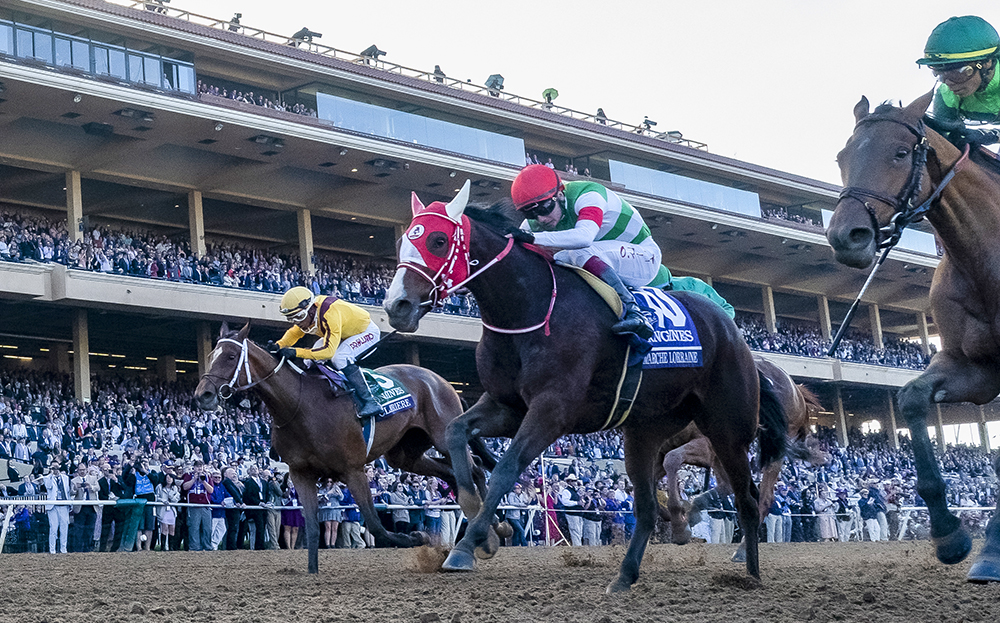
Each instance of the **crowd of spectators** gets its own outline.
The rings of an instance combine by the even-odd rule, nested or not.
[[[825,357],[832,341],[824,339],[818,327],[802,323],[779,320],[776,333],[770,333],[761,318],[753,314],[737,313],[736,322],[742,331],[749,346],[754,350],[820,358]],[[887,341],[883,348],[877,348],[870,336],[855,330],[848,330],[834,355],[844,361],[918,370],[923,370],[930,361],[918,344],[904,340]]]
[[[760,210],[764,219],[776,219],[798,223],[818,228],[822,228],[822,224],[806,216],[796,214],[792,214],[783,208],[769,208]]]
[[[289,112],[305,116],[317,117],[317,111],[300,103],[288,105],[279,99],[273,100],[261,94],[256,94],[252,91],[245,92],[234,89],[221,88],[214,85],[206,84],[199,80],[197,86],[198,94],[207,94],[229,99],[279,111]]]
[[[296,285],[304,285],[317,294],[333,294],[356,303],[381,305],[396,266],[392,261],[351,255],[319,252],[313,256],[313,273],[303,273],[298,255],[279,253],[262,247],[230,240],[206,239],[206,255],[199,257],[193,253],[187,237],[173,237],[148,231],[99,225],[87,230],[81,240],[71,243],[65,220],[54,221],[41,214],[0,212],[0,261],[35,262],[57,262],[76,269],[121,275],[276,293],[281,293]],[[478,307],[469,293],[456,293],[447,300],[441,311],[452,314],[478,316]]]
[[[136,549],[218,549],[302,546],[301,513],[295,509],[298,494],[286,474],[273,471],[269,453],[269,420],[265,408],[250,395],[213,413],[190,409],[190,387],[139,377],[94,377],[92,402],[84,405],[73,401],[71,378],[53,373],[8,371],[0,374],[0,459],[8,459],[7,495],[40,493],[56,466],[71,477],[67,499],[144,499],[163,503],[138,511],[125,506],[104,507],[95,518],[75,507],[69,532],[69,548],[78,551]],[[927,537],[926,515],[900,509],[924,504],[917,493],[912,454],[906,437],[901,437],[901,449],[893,449],[884,433],[864,435],[852,429],[848,447],[839,447],[834,430],[821,428],[816,436],[821,450],[832,458],[826,465],[814,466],[787,461],[778,486],[774,516],[790,523],[783,540],[820,540],[852,538],[912,539]],[[512,546],[563,538],[572,544],[617,543],[631,535],[631,484],[622,472],[622,438],[617,430],[587,435],[570,435],[553,444],[521,477],[518,488],[503,500],[507,516],[516,526]],[[394,471],[380,460],[368,466],[370,493],[379,504],[411,507],[381,509],[380,520],[388,530],[425,530],[435,542],[450,546],[461,535],[462,513],[440,505],[454,504],[454,493],[438,479]],[[989,455],[977,447],[948,447],[940,459],[952,506],[994,506],[998,490]],[[349,492],[339,483],[319,483],[324,547],[362,547],[374,545]],[[45,551],[51,521],[42,503],[18,509],[13,549]],[[189,500],[184,484],[203,473],[218,493],[202,492],[215,505],[207,531],[194,526],[186,508],[171,505]],[[821,532],[822,514],[837,515],[834,502],[842,497],[850,520],[845,531]],[[705,482],[702,471],[687,467],[681,476],[685,496],[696,497]],[[963,520],[976,535],[982,532],[988,513],[963,513]],[[883,515],[881,529],[867,523],[862,513],[872,514],[862,500],[871,500]],[[507,440],[490,439],[493,451],[499,455],[507,448]],[[258,516],[241,506],[271,505]],[[148,492],[135,483],[149,479]]]

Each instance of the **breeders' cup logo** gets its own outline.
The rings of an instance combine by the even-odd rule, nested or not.
[[[423,235],[424,231],[424,226],[420,224],[417,224],[410,230],[407,236],[410,240],[414,240],[419,239]]]

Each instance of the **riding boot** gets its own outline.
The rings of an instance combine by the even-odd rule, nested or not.
[[[622,301],[625,310],[624,317],[611,328],[615,334],[634,333],[644,340],[650,339],[654,335],[654,330],[648,319],[641,311],[632,293],[623,283],[617,273],[609,269],[603,271],[599,276],[602,280],[613,288]]]
[[[341,371],[354,391],[354,397],[358,412],[358,418],[366,418],[382,414],[382,410],[373,397],[360,368],[356,364],[352,363],[344,367]]]

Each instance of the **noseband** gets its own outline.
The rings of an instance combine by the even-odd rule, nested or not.
[[[932,208],[942,192],[969,156],[970,148],[967,144],[960,158],[947,174],[943,176],[931,195],[916,208],[913,204],[921,192],[923,172],[927,166],[928,158],[933,159],[940,172],[940,164],[935,151],[927,140],[925,123],[921,120],[916,126],[901,120],[886,116],[870,115],[857,122],[855,130],[863,124],[883,121],[901,124],[918,139],[913,149],[911,169],[907,181],[897,195],[893,197],[880,192],[853,186],[844,187],[839,196],[840,200],[851,197],[863,205],[872,220],[873,230],[879,232],[878,249],[891,248],[897,244],[905,228],[910,224],[919,220]],[[874,210],[868,202],[869,198],[892,206],[894,213],[886,227],[880,227]]]
[[[234,344],[241,348],[240,357],[235,367],[232,377],[221,385],[217,385],[217,393],[224,400],[228,400],[235,392],[247,390],[266,380],[278,372],[287,360],[283,356],[278,364],[269,374],[255,381],[253,380],[249,360],[249,345],[246,337],[242,342],[227,338],[218,339],[217,345],[224,342]],[[204,373],[201,378],[210,379],[225,379],[223,377],[209,373]],[[247,378],[247,383],[242,386],[238,386],[239,379],[244,370]]]

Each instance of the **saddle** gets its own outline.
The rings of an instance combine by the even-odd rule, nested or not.
[[[375,400],[382,409],[382,413],[374,418],[379,421],[387,419],[397,412],[412,408],[416,405],[412,395],[404,385],[395,379],[366,368],[362,368],[362,372]],[[313,366],[307,367],[304,373],[321,378],[329,384],[334,397],[338,397],[354,394],[341,372],[330,367],[322,362],[313,362]]]

